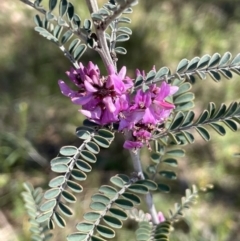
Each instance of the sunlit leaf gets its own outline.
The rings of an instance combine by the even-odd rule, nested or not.
[[[109,228],[106,226],[102,225],[98,225],[96,228],[97,232],[102,236],[106,238],[110,238],[109,239],[114,237],[115,236],[115,232],[110,228]]]
[[[76,226],[77,230],[81,232],[86,233],[90,232],[94,227],[94,224],[85,222],[81,222],[80,224],[79,222]]]

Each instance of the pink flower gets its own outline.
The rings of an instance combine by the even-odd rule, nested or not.
[[[133,139],[137,142],[145,144],[148,146],[152,135],[152,132],[156,129],[158,125],[163,123],[168,118],[172,111],[176,107],[173,104],[166,102],[165,98],[174,94],[178,89],[178,87],[169,85],[165,82],[162,82],[161,86],[157,87],[155,83],[149,86],[148,90],[144,91],[142,89],[138,90],[133,100],[133,103],[129,107],[129,108],[122,112],[122,119],[120,117],[119,130],[127,129],[133,131]],[[127,148],[130,149],[131,145],[127,144]],[[141,74],[138,71],[137,74]]]
[[[90,120],[99,124],[103,125],[115,123],[119,124],[119,131],[131,131],[132,135],[132,141],[129,140],[124,143],[124,147],[128,149],[138,149],[145,145],[150,148],[149,142],[151,139],[153,134],[158,127],[166,121],[175,107],[174,104],[167,102],[166,98],[177,92],[178,88],[177,86],[172,86],[163,81],[160,86],[153,84],[149,85],[147,89],[140,89],[135,92],[135,95],[130,95],[134,89],[133,89],[133,80],[126,76],[126,69],[125,65],[117,74],[113,65],[109,65],[107,69],[107,76],[101,76],[99,68],[91,62],[85,67],[81,62],[78,69],[71,68],[70,71],[66,72],[71,81],[76,85],[77,90],[70,89],[64,81],[60,80],[58,81],[62,94],[70,98],[73,103],[81,106],[80,112]],[[136,70],[137,78],[142,77],[144,81],[146,77],[144,71]],[[156,71],[154,66],[152,71]]]
[[[66,85],[64,81],[60,80],[59,84],[61,91],[65,96],[70,97],[72,102],[83,107],[80,112],[92,121],[102,125],[109,124],[118,121],[118,116],[120,112],[127,109],[129,104],[127,95],[128,91],[133,85],[132,80],[128,77],[126,77],[126,68],[125,66],[116,74],[114,66],[108,66],[108,76],[104,77],[100,77],[100,72],[97,66],[90,62],[86,68],[80,62],[80,68],[76,70],[72,69],[66,73],[72,81],[79,89],[78,91],[73,91]]]
[[[158,215],[157,213],[159,223],[161,223],[165,221],[166,220],[162,212],[158,212]],[[152,219],[152,216],[148,213],[146,215],[149,221],[153,220]]]

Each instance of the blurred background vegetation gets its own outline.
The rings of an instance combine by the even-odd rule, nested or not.
[[[49,180],[54,176],[49,167],[49,161],[57,155],[60,147],[66,144],[80,145],[79,141],[74,134],[76,126],[81,125],[82,117],[78,112],[78,107],[71,104],[68,98],[61,95],[57,83],[58,79],[68,80],[64,72],[70,68],[70,63],[54,45],[34,32],[33,16],[37,13],[19,1],[0,0],[0,37],[1,41],[0,56],[0,236],[3,241],[29,241],[30,237],[28,220],[21,197],[22,185],[23,181],[29,181],[35,186],[46,188]],[[128,51],[128,55],[119,57],[118,66],[127,65],[129,76],[134,76],[135,68],[150,70],[154,64],[157,68],[168,66],[174,71],[179,61],[183,58],[191,59],[195,56],[201,56],[207,53],[211,55],[216,52],[222,53],[229,51],[234,55],[240,52],[240,2],[233,0],[142,0],[134,9],[132,25],[133,35],[125,45]],[[199,137],[195,143],[186,147],[187,157],[179,159],[178,180],[170,183],[173,191],[169,194],[158,194],[154,196],[158,210],[167,215],[168,210],[184,195],[184,190],[194,184],[201,187],[211,183],[215,185],[213,190],[200,196],[199,202],[188,212],[183,220],[177,224],[171,240],[204,241],[240,241],[240,158],[233,158],[233,154],[240,151],[239,133],[229,132],[224,138],[213,133],[211,142],[206,143]],[[76,215],[68,221],[68,230],[57,230],[54,240],[63,241],[68,233],[75,232],[75,224],[81,220],[81,215],[88,207],[91,195],[96,191],[100,184],[107,183],[110,176],[119,171],[130,174],[132,169],[127,152],[122,150],[123,140],[119,136],[109,150],[101,152],[94,170],[83,185],[84,193],[79,196],[79,201],[74,207]],[[198,80],[193,89],[196,94],[196,112],[203,110],[209,101],[229,103],[234,100],[240,101],[240,76],[235,75],[233,80],[225,80],[217,84],[210,79]],[[118,232],[116,240],[134,240],[135,223],[128,221],[123,232]],[[101,66],[99,55],[90,50],[82,60],[86,64],[90,59]],[[72,0],[75,5],[76,11],[83,18],[88,16],[86,8]],[[150,160],[145,152],[142,159],[145,164]],[[99,0],[100,5],[104,2]]]

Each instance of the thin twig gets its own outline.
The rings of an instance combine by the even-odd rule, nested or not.
[[[96,0],[86,0],[86,3],[88,7],[90,14],[94,13],[98,11],[98,5]]]
[[[112,30],[111,34],[110,43],[110,53],[112,57],[114,56],[116,58],[113,58],[113,62],[114,62],[115,68],[117,68],[116,64],[117,60],[115,51],[116,39],[117,34],[115,33],[118,31],[116,31],[118,23],[118,19],[115,19],[113,22]]]
[[[71,61],[69,62],[73,62],[72,63],[76,69],[79,69],[79,64],[78,63],[73,57],[66,49],[62,44],[60,47],[59,45],[60,50],[64,53],[64,57],[65,56]]]
[[[105,29],[99,28],[101,27],[97,24],[94,24],[96,32],[97,38],[98,36],[99,45],[100,45],[98,49],[96,49],[100,56],[104,64],[106,69],[107,69],[109,65],[113,65],[113,61],[110,54],[106,39],[105,34]],[[86,0],[87,5],[90,12],[91,13],[93,13],[97,11],[98,10],[98,6],[96,0]]]
[[[134,151],[130,150],[130,153],[133,164],[134,170],[138,175],[141,180],[144,180],[145,178],[143,174],[141,162],[140,157],[140,151]],[[146,196],[145,198],[149,213],[151,214],[153,224],[155,225],[159,224],[158,216],[157,213],[153,200],[152,194],[149,192]],[[129,140],[131,139],[131,135],[132,133],[128,131],[128,132],[123,133],[125,134],[125,139]]]

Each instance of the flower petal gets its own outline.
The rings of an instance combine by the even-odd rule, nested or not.
[[[84,105],[88,103],[88,102],[94,97],[90,94],[82,97],[74,97],[71,99],[74,104],[80,105]]]
[[[97,89],[92,86],[88,81],[84,81],[84,83],[85,87],[88,92],[97,92]]]
[[[62,94],[68,97],[72,97],[72,96],[76,95],[77,92],[72,90],[66,85],[64,81],[60,80],[59,79],[58,84],[59,86]]]
[[[144,145],[142,144],[144,143],[140,142],[135,141],[137,142],[131,141],[125,141],[123,147],[126,149],[137,149],[142,147]]]
[[[111,97],[105,97],[104,99],[103,97],[103,102],[106,106],[106,107],[109,111],[113,113],[116,109],[116,108]]]

